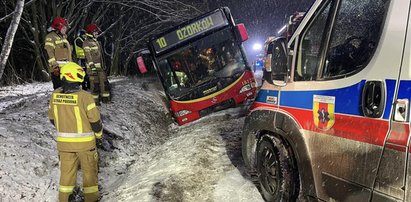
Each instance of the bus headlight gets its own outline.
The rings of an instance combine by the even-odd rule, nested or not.
[[[241,88],[241,89],[239,93],[241,94],[242,93],[248,91],[252,89],[252,87],[250,83],[249,83],[245,85]]]
[[[176,117],[181,117],[186,115],[192,113],[191,111],[187,110],[182,110],[180,111],[179,111],[175,113]]]

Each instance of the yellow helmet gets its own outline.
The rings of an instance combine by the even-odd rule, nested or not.
[[[73,62],[68,62],[68,63],[62,66],[60,70],[60,78],[61,80],[65,80],[71,82],[83,82],[85,76],[85,72],[82,67],[77,64]]]

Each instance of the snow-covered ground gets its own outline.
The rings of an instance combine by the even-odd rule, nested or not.
[[[248,176],[242,160],[240,135],[244,119],[244,108],[238,108],[221,111],[184,126],[178,126],[172,122],[163,103],[158,88],[158,84],[155,78],[111,78],[113,86],[113,104],[104,104],[100,107],[105,127],[111,134],[115,148],[112,152],[100,151],[100,166],[99,181],[103,201],[262,201],[260,194]],[[47,104],[52,90],[51,83],[36,83],[24,85],[0,88],[0,201],[57,201],[59,170],[54,130],[47,117]],[[81,188],[81,178],[79,174],[78,183]]]

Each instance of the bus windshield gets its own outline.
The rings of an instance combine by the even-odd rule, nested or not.
[[[164,85],[169,96],[173,99],[182,101],[196,99],[211,94],[228,86],[241,76],[244,71],[246,66],[240,48],[240,44],[234,40],[233,32],[228,28],[222,30],[209,35],[158,59],[160,75],[163,79]]]

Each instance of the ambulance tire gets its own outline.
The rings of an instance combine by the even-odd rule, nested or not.
[[[259,176],[260,190],[263,197],[266,201],[274,202],[275,201],[296,201],[299,193],[299,176],[296,168],[293,154],[289,147],[279,138],[275,136],[265,134],[260,140],[257,149],[257,171]]]

